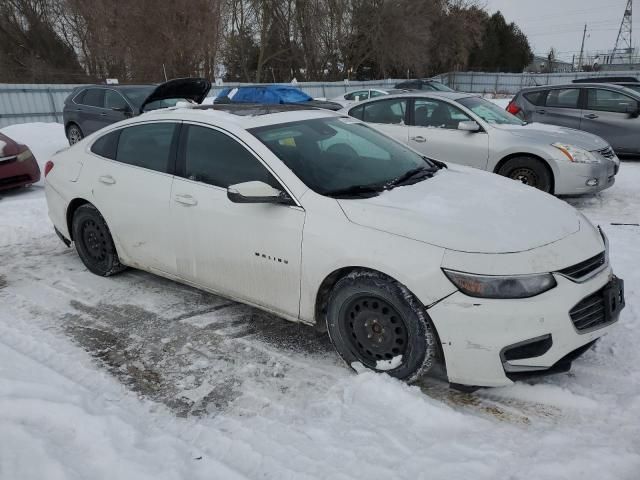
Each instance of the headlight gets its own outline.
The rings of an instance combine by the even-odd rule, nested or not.
[[[443,269],[444,273],[455,286],[463,293],[469,296],[484,298],[505,299],[524,298],[533,297],[553,288],[557,285],[554,277],[550,273],[529,275],[497,276],[488,276],[473,274],[450,270]]]
[[[563,144],[559,143],[555,143],[551,145],[556,148],[562,152],[571,162],[582,163],[599,163],[601,160],[590,152],[586,150],[573,145]]]
[[[31,157],[32,156],[32,152],[27,148],[26,150],[20,153],[16,156],[17,161],[20,162],[25,160]]]

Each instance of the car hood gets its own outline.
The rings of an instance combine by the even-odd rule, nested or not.
[[[157,86],[145,100],[140,107],[140,111],[144,111],[144,107],[149,103],[160,100],[173,99],[182,99],[191,100],[199,104],[205,99],[211,88],[211,83],[207,80],[203,78],[181,78],[168,81]]]
[[[415,184],[386,191],[376,197],[365,199],[339,199],[338,202],[349,220],[359,225],[424,242],[451,250],[472,253],[514,253],[532,249],[555,242],[580,230],[580,216],[574,208],[550,195],[497,175],[451,165],[449,169],[439,171],[434,177]]]
[[[493,125],[494,127],[522,138],[530,139],[536,142],[543,142],[551,144],[556,142],[574,145],[580,148],[590,151],[606,148],[608,144],[605,140],[593,134],[571,128],[539,123],[531,123],[522,126],[518,125]]]

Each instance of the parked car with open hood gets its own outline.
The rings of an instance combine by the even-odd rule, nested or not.
[[[557,125],[577,129],[600,136],[612,146],[617,155],[640,155],[640,92],[619,85],[599,83],[573,83],[562,85],[552,85],[527,88],[520,91],[507,106],[507,110],[525,121]]]
[[[613,185],[619,166],[619,161],[610,146],[602,139],[592,134],[555,126],[524,122],[489,101],[472,94],[452,92],[413,92],[366,101],[344,109],[344,113],[369,123],[374,127],[430,157],[443,161],[456,163],[496,173],[553,194],[576,194],[597,192]]]
[[[298,105],[321,108],[336,111],[342,108],[341,104],[331,101],[315,99],[301,90],[290,85],[260,85],[252,85],[226,88],[220,91],[216,97],[214,103],[260,104],[274,105],[278,104],[283,105]]]
[[[63,110],[63,121],[67,137],[71,145],[77,142],[86,136],[108,125],[130,117],[138,115],[145,111],[173,106],[179,101],[190,101],[201,104],[211,87],[209,80],[201,78],[182,78],[172,80],[159,85],[86,85],[75,89],[66,99]]]
[[[0,190],[4,190],[14,188],[32,185],[40,180],[40,170],[36,160],[31,151],[28,147],[13,140],[0,132]]]
[[[365,367],[410,381],[433,369],[437,359],[443,357],[449,382],[473,386],[500,386],[527,375],[564,371],[600,337],[612,329],[624,304],[623,283],[612,274],[605,234],[567,203],[536,190],[485,172],[431,160],[356,119],[325,110],[285,105],[215,105],[158,110],[109,126],[53,157],[47,166],[46,191],[50,219],[64,243],[72,243],[89,271],[107,277],[132,266],[264,309],[286,319],[326,329],[339,354],[354,368]]]

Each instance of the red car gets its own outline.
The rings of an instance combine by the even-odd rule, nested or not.
[[[41,175],[40,170],[35,158],[29,148],[25,145],[16,142],[0,132],[0,190],[4,190],[19,187],[31,185],[39,181]]]

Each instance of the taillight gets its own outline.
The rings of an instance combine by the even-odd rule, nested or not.
[[[50,160],[46,162],[44,169],[44,173],[45,177],[47,176],[49,172],[53,169],[54,165],[54,163]]]
[[[507,111],[513,115],[517,115],[521,110],[521,108],[516,104],[514,100],[512,100],[508,105],[506,108]]]

